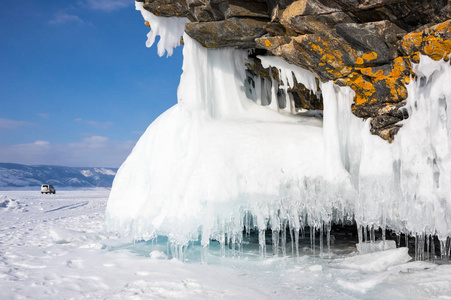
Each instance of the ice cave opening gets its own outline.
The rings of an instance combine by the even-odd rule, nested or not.
[[[354,227],[358,251],[363,252],[381,250],[412,244],[417,259],[440,258],[449,262],[451,229],[451,112],[448,108],[451,100],[451,67],[448,61],[434,61],[425,55],[414,69],[418,79],[409,83],[406,109],[409,115],[392,144],[370,134],[369,120],[361,121],[350,112],[355,93],[348,87],[339,87],[330,82],[322,83],[310,72],[289,64],[277,57],[255,55],[254,51],[231,48],[206,49],[184,33],[183,70],[178,91],[178,103],[155,120],[148,128],[119,170],[113,184],[106,212],[107,229],[137,240],[153,240],[160,236],[166,237],[174,256],[181,257],[188,244],[199,243],[206,252],[211,241],[218,241],[224,255],[227,248],[231,251],[242,251],[245,240],[258,240],[259,254],[264,257],[271,250],[273,255],[299,254],[300,239],[310,237],[310,249],[323,255],[332,243],[331,231],[336,232],[348,225]],[[136,2],[137,8],[151,25],[148,46],[160,35],[157,52],[171,54],[173,47],[178,46],[186,21],[182,18],[157,18],[142,8],[142,3]],[[322,98],[323,111],[304,112],[300,100],[289,91],[300,82],[315,99]],[[276,68],[280,80],[262,77],[249,69],[250,58],[259,60],[264,69]]]

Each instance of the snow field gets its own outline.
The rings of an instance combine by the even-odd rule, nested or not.
[[[451,266],[420,262],[405,262],[409,259],[404,248],[361,255],[350,253],[329,260],[303,254],[298,258],[269,256],[262,260],[258,255],[235,257],[221,257],[217,242],[212,242],[207,264],[168,259],[166,240],[161,239],[158,247],[141,242],[134,243],[105,233],[104,226],[104,213],[109,190],[63,191],[55,195],[42,195],[37,191],[0,191],[0,299],[79,299],[83,298],[106,299],[160,299],[164,298],[207,299],[215,298],[230,299],[293,299],[298,298],[321,299],[430,299],[449,299],[451,295]],[[197,253],[187,254],[193,259],[201,249],[201,244],[190,248]],[[257,244],[244,247],[259,248]],[[162,250],[152,250],[156,247]]]

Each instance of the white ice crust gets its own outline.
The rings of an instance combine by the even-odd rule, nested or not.
[[[159,235],[166,235],[174,244],[185,245],[190,241],[200,239],[205,246],[212,238],[223,242],[225,238],[240,241],[244,227],[278,230],[287,224],[296,231],[307,225],[318,228],[325,224],[353,217],[359,226],[390,228],[399,232],[436,234],[443,239],[451,234],[451,116],[447,108],[451,100],[451,66],[444,61],[436,62],[421,56],[421,63],[414,69],[421,79],[411,81],[408,87],[407,109],[409,116],[392,144],[370,134],[368,120],[364,122],[354,116],[350,109],[354,95],[351,89],[336,86],[331,82],[320,85],[324,101],[324,119],[283,114],[257,104],[246,96],[244,91],[246,51],[234,49],[205,49],[185,34],[183,73],[178,91],[178,103],[163,114],[150,125],[118,172],[112,187],[106,213],[108,229],[139,239],[150,239]],[[274,58],[263,58],[263,64],[276,66],[289,84],[293,84],[292,73],[309,88],[316,89],[315,77],[310,73]],[[274,92],[272,102],[276,104],[277,96]]]

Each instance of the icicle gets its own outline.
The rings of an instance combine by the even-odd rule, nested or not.
[[[314,255],[314,233],[313,228],[314,227],[310,226],[310,247],[312,255]]]
[[[248,210],[245,214],[245,222],[244,220],[246,233],[249,237],[250,233],[250,230],[251,216],[249,211]]]
[[[423,231],[420,236],[419,250],[420,260],[425,260],[425,251],[424,253],[425,247],[424,243],[425,241],[425,234]]]
[[[235,235],[233,235],[231,239],[231,245],[232,253],[232,257],[235,257],[235,253],[236,239]]]
[[[269,104],[269,108],[273,109],[275,111],[279,111],[278,98],[278,83],[275,79],[271,77],[272,81],[271,92],[271,103]]]
[[[327,222],[327,245],[328,257],[330,260],[331,256],[331,233],[330,235],[331,231],[331,222],[329,222],[331,221]]]
[[[208,254],[209,248],[209,244],[205,245],[202,245],[201,250],[201,263],[205,264],[207,261]]]
[[[451,248],[450,245],[451,242],[450,237],[445,238],[447,239],[442,239],[440,240],[441,250],[441,258],[442,262],[450,263],[449,262]]]
[[[283,220],[282,229],[281,241],[282,249],[282,255],[284,258],[287,254],[286,247],[286,236],[287,238],[286,231],[287,228],[286,224],[286,220]]]
[[[374,225],[371,225],[370,234],[370,242],[373,243],[375,242],[375,232]]]
[[[316,226],[312,226],[311,229],[311,235],[312,251],[312,255],[315,256],[316,254],[316,248],[315,250],[316,244],[315,238],[316,232]]]
[[[279,246],[279,232],[281,229],[281,221],[279,217],[279,212],[277,211],[273,211],[270,219],[272,236],[272,250],[273,256],[278,256]]]
[[[264,92],[263,94],[264,85],[262,85],[262,83],[263,79],[259,76],[257,76],[254,81],[255,83],[256,99],[256,103],[263,106],[262,99],[266,98],[266,94]]]
[[[291,227],[291,223],[290,222],[289,231],[290,235],[291,249],[291,255],[293,258],[294,254],[294,244],[293,233],[294,229]]]
[[[236,254],[240,257],[242,257],[244,252],[243,247],[244,243],[243,242],[243,235],[241,231],[239,237],[238,235],[237,245],[238,249],[237,250],[238,254]]]
[[[320,254],[319,254],[321,258],[323,255],[323,223],[324,222],[320,221],[320,234],[319,232],[320,236]]]
[[[259,229],[258,233],[259,243],[259,253],[262,258],[266,257],[266,243],[265,230],[263,229]]]
[[[448,263],[451,256],[451,237],[449,237],[451,236],[447,237],[447,244],[446,259]]]
[[[296,257],[299,257],[299,233],[300,229],[299,228],[295,228],[295,245],[296,253]]]
[[[367,242],[368,242],[368,229],[367,231],[368,227],[366,224],[364,227],[364,241]]]
[[[185,261],[185,252],[187,247],[183,245],[178,245],[178,260],[183,261],[181,262]]]
[[[284,111],[288,113],[292,113],[292,111],[290,95],[287,91],[288,90],[284,90],[285,98],[285,108],[284,106],[283,111]]]
[[[219,244],[220,242],[220,251],[221,257],[225,257],[225,234],[223,230],[220,235]]]
[[[418,237],[417,233],[414,237],[415,241],[415,261],[416,261],[420,260],[418,258]]]
[[[434,261],[435,261],[435,256],[436,258],[435,251],[435,240],[433,235],[431,235],[431,260]]]
[[[178,259],[178,249],[176,245],[174,243],[170,243],[170,250],[172,258]]]
[[[430,260],[430,235],[426,235],[426,255],[425,260],[429,260],[428,261]]]
[[[363,227],[362,225],[357,224],[358,241],[359,244],[362,244],[363,243],[363,239],[362,235]]]
[[[279,237],[279,230],[272,230],[272,248],[273,256],[278,256]]]

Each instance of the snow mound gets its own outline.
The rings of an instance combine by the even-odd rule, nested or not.
[[[392,249],[396,249],[396,242],[392,240],[388,240],[384,241],[370,242],[360,243],[356,244],[356,245],[358,252],[363,254],[367,253],[371,253],[381,251]]]
[[[385,271],[394,266],[406,263],[412,259],[408,254],[408,248],[402,247],[404,248],[393,249],[374,253],[362,254],[349,257],[342,259],[337,259],[330,265],[334,267],[357,270],[368,273],[381,272]]]
[[[0,208],[7,208],[11,200],[6,196],[2,195],[0,195]]]
[[[61,228],[53,227],[49,229],[49,235],[52,240],[55,244],[68,244],[74,242],[86,241],[91,240],[100,240],[100,237],[98,235],[84,232],[85,231],[79,231],[63,228]]]
[[[22,204],[21,202],[13,198],[8,197],[4,195],[0,195],[0,210],[5,210],[17,212],[21,212],[25,210],[27,205]]]
[[[166,259],[168,258],[166,254],[163,252],[155,250],[150,253],[150,258],[153,259]]]

